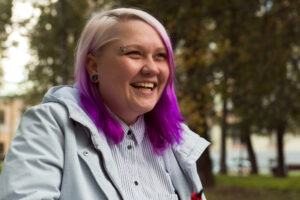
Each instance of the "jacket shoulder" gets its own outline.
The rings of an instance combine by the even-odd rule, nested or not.
[[[0,199],[8,199],[8,196],[13,197],[12,199],[17,199],[18,193],[20,198],[24,197],[28,197],[32,199],[42,199],[47,196],[47,199],[58,199],[60,194],[59,189],[64,163],[64,129],[63,124],[66,119],[67,113],[66,109],[63,106],[56,103],[47,103],[32,107],[25,112],[21,120],[20,124],[12,141],[4,162],[3,169],[0,180]],[[24,177],[21,179],[17,177]]]
[[[188,163],[192,163],[196,162],[201,155],[208,146],[209,146],[210,142],[203,138],[198,134],[194,132],[185,124],[181,124],[182,130],[183,128],[182,135],[182,141],[177,145],[173,148],[176,155],[180,157],[184,160],[190,162]]]

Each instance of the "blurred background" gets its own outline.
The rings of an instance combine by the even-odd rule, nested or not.
[[[0,0],[0,159],[3,160],[23,112],[30,106],[40,103],[44,94],[51,86],[63,84],[73,84],[74,50],[84,24],[93,13],[117,7],[132,7],[144,10],[152,14],[164,24],[171,38],[175,55],[177,83],[176,87],[182,113],[186,119],[186,123],[196,132],[212,143],[198,162],[198,170],[209,200],[245,199],[268,200],[280,199],[300,200],[300,0],[253,0],[249,1],[233,0],[184,0],[180,1],[168,0],[20,0]]]

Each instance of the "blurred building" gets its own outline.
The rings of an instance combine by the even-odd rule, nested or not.
[[[20,119],[22,115],[25,110],[25,105],[23,100],[19,97],[0,97],[0,160],[2,160],[7,152],[9,145],[18,126]]]
[[[272,167],[276,166],[277,150],[277,145],[275,132],[274,134],[266,135],[252,134],[251,137],[252,144],[254,149],[259,170],[260,173],[271,173]],[[250,163],[248,159],[248,153],[245,145],[241,143],[240,139],[237,137],[226,137],[226,146],[227,156],[226,161],[229,173],[237,173],[240,169],[240,165],[244,169],[250,170]],[[284,139],[284,145],[285,165],[300,165],[300,134],[286,132]],[[220,168],[221,134],[221,127],[215,123],[211,128],[210,133],[210,137],[212,144],[210,148],[213,162],[213,172],[219,172]]]

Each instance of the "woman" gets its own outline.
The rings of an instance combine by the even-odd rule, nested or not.
[[[145,199],[162,200],[190,199],[192,192],[201,190],[202,186],[196,170],[196,161],[209,143],[191,131],[183,124],[174,91],[174,62],[171,44],[164,27],[152,16],[142,11],[134,9],[120,8],[97,14],[87,23],[80,38],[76,56],[75,69],[76,84],[72,86],[61,86],[52,88],[45,96],[42,104],[29,109],[25,114],[15,135],[5,161],[0,181],[0,200],[23,200],[27,199],[34,200],[46,199],[75,200],[116,199],[141,200]]]

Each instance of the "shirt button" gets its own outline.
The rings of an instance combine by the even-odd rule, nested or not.
[[[132,145],[128,145],[127,148],[129,150],[133,148]]]
[[[134,181],[134,183],[137,187],[138,185],[138,181]]]
[[[84,151],[83,154],[84,156],[88,156],[89,152],[88,154],[88,151]]]
[[[131,137],[133,133],[132,132],[130,129],[127,134],[130,138]]]

